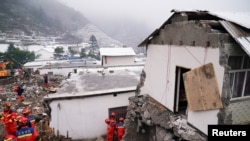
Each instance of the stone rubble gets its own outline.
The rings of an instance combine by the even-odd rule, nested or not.
[[[195,141],[206,141],[206,137],[201,133],[187,124],[186,115],[178,115],[174,114],[148,95],[139,95],[134,97],[130,97],[129,102],[125,123],[125,129],[126,129],[123,141],[174,141],[178,140]]]
[[[49,117],[47,113],[43,106],[43,97],[48,94],[51,93],[55,92],[55,88],[59,86],[62,80],[65,79],[64,76],[56,75],[50,76],[49,85],[50,83],[50,89],[46,89],[44,86],[43,77],[39,74],[34,74],[36,75],[31,75],[27,77],[19,77],[17,76],[9,78],[4,78],[0,79],[0,113],[4,112],[3,111],[3,106],[2,106],[5,101],[10,101],[12,105],[12,109],[18,113],[19,115],[25,106],[31,109],[33,115],[35,115],[37,121],[38,121],[37,125],[39,133],[42,139],[45,140],[49,138],[55,138],[55,136],[52,130],[48,125],[49,125]],[[17,96],[16,92],[13,91],[14,87],[19,84],[24,88],[23,97],[24,101],[20,102],[17,101]],[[4,127],[2,123],[0,123],[0,139],[1,137],[2,139],[5,134]],[[52,91],[50,90],[52,87]]]

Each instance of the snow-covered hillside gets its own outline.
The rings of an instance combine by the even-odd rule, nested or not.
[[[107,35],[107,34],[102,31],[95,26],[91,24],[88,24],[85,26],[76,33],[77,36],[83,39],[83,42],[88,42],[92,34],[93,35],[97,38],[98,44],[100,47],[122,47],[123,45],[124,44],[120,42],[116,40],[115,40]]]

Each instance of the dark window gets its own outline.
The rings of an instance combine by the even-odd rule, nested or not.
[[[232,93],[232,98],[238,98],[248,96],[250,96],[250,60],[249,56],[230,56],[228,61],[228,65],[229,65],[231,69],[230,72],[230,82]]]
[[[245,87],[244,94],[244,96],[250,96],[250,71],[248,71],[247,74]]]
[[[230,56],[229,59],[228,64],[229,62],[229,66],[230,66],[232,70],[239,69],[241,68],[242,61],[243,57],[241,56]]]
[[[243,68],[246,69],[250,69],[250,57],[245,57],[244,59],[244,63]]]
[[[115,112],[116,114],[116,121],[118,121],[119,117],[123,117],[125,120],[127,111],[127,106],[122,106],[124,107],[120,107],[110,108],[109,110],[109,114],[110,116],[111,112]]]

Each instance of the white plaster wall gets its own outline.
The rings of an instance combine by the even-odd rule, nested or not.
[[[103,60],[103,66],[116,66],[123,65],[121,66],[128,65],[134,65],[135,57],[133,56],[118,56],[120,57],[116,56],[107,56],[107,61],[105,65],[105,60]]]
[[[188,122],[189,123],[198,129],[202,132],[207,135],[208,127],[208,125],[217,125],[218,123],[218,119],[217,115],[219,111],[220,110],[209,110],[205,111],[188,111],[188,117],[187,115],[188,119],[187,118]]]
[[[183,47],[164,45],[149,45],[147,53],[147,57],[145,65],[146,79],[144,85],[141,89],[141,94],[148,94],[164,105],[173,112],[174,110],[174,96],[175,80],[175,76],[176,66],[178,66],[193,69],[201,66],[208,63],[212,62],[214,66],[220,93],[221,93],[224,73],[224,68],[219,65],[219,49],[217,48],[214,49],[210,48],[206,49],[202,47]],[[206,131],[208,122],[210,124],[217,124],[217,115],[216,117],[217,112],[207,111],[203,111],[201,112],[189,112],[189,116],[193,119],[188,118],[189,122],[193,125],[199,127],[199,130]],[[200,125],[201,122],[204,122],[203,126]]]
[[[98,137],[98,136],[106,134],[106,124],[104,121],[108,116],[108,109],[111,108],[123,106],[128,106],[128,98],[135,95],[134,92],[123,94],[119,94],[115,97],[112,95],[107,95],[91,97],[80,98],[63,100],[56,100],[51,102],[50,105],[52,110],[51,115],[52,118],[50,123],[50,127],[54,128],[56,132],[59,129],[60,134],[66,136],[68,130],[69,136],[73,139],[89,139]]]

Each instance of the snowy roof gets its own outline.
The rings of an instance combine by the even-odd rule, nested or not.
[[[49,95],[44,99],[53,99],[71,97],[79,97],[93,95],[98,95],[112,93],[122,92],[135,91],[140,79],[140,75],[142,71],[143,67],[144,66],[133,66],[131,67],[125,67],[101,68],[81,69],[77,69],[77,73],[71,73],[71,74],[70,78],[64,81],[61,86],[57,93]]]
[[[31,46],[26,46],[27,50],[31,52],[33,52],[31,51],[35,52],[45,47],[41,45],[29,45]]]
[[[68,61],[62,60],[45,60],[43,61],[36,61],[28,62],[23,65],[25,67],[29,67],[40,66],[44,66],[49,64],[58,63],[64,63]]]
[[[6,52],[8,48],[9,44],[0,44],[0,52]]]
[[[54,50],[56,49],[52,48],[42,48],[36,51],[38,52],[43,50],[50,53],[54,53]]]
[[[39,66],[43,66],[47,63],[44,61],[34,61],[32,62],[28,62],[23,65],[25,67],[30,67]]]
[[[135,54],[134,50],[132,49],[134,48],[128,47],[124,48],[120,47],[122,48],[100,48],[100,52],[101,56],[127,56],[129,55],[134,56]]]

